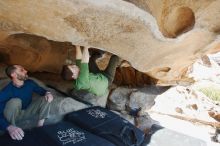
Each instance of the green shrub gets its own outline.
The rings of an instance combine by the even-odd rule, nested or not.
[[[199,91],[206,95],[208,97],[215,101],[220,101],[220,89],[219,89],[212,87],[208,87],[204,88],[200,88]]]

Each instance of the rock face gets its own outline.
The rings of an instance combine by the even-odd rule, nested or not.
[[[119,87],[113,90],[110,95],[108,101],[108,106],[111,110],[120,111],[126,111],[132,115],[141,114],[141,115],[144,114],[155,104],[154,99],[159,95],[166,91],[169,87],[165,87],[149,86],[145,86],[147,87],[139,88],[133,88],[123,87]],[[142,108],[138,111],[136,111],[140,108]]]
[[[0,1],[0,51],[1,61],[8,64],[17,63],[22,64],[32,71],[46,71],[54,73],[59,73],[68,55],[68,48],[74,48],[74,45],[90,46],[96,48],[102,49],[117,55],[126,60],[136,69],[147,74],[152,77],[161,81],[160,83],[172,83],[184,79],[187,69],[192,63],[196,59],[208,53],[216,52],[220,50],[219,44],[220,16],[220,0],[202,0],[198,1],[194,0],[190,1],[186,0],[128,0],[124,1],[120,0],[65,0],[61,1],[57,0],[50,1],[44,0],[40,2],[36,0],[21,0],[17,2],[9,1]]]
[[[13,34],[15,35],[11,35],[6,39],[4,41],[0,46],[0,51],[1,61],[7,64],[20,64],[22,65],[30,71],[32,72],[39,71],[45,71],[53,73],[57,73],[61,72],[62,66],[68,58],[68,50],[71,50],[72,55],[74,52],[74,45],[73,47],[70,43],[64,42],[66,43],[59,42],[49,41],[45,38],[32,35],[24,34]],[[72,60],[76,60],[74,59],[71,57]]]

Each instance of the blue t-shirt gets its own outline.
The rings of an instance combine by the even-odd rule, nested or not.
[[[22,102],[22,109],[26,109],[31,102],[32,100],[32,95],[34,92],[42,96],[44,96],[45,95],[47,91],[32,80],[29,79],[24,81],[24,85],[20,87],[17,87],[13,85],[13,82],[11,82],[5,87],[0,91],[0,130],[4,130],[5,131],[6,129],[10,124],[5,118],[3,113],[5,106],[7,102],[8,101],[13,98],[20,98]]]

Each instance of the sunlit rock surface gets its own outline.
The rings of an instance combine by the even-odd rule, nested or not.
[[[68,55],[68,48],[75,48],[71,45],[92,46],[118,55],[123,59],[129,61],[132,66],[139,71],[143,72],[156,79],[158,79],[160,84],[173,84],[188,81],[185,76],[188,67],[197,59],[205,54],[219,51],[220,9],[220,0],[194,0],[190,1],[186,0],[129,0],[125,1],[119,0],[65,0],[61,1],[57,0],[43,0],[40,2],[36,0],[26,0],[14,1],[10,0],[4,1],[0,1],[0,51],[1,61],[8,64],[17,63],[22,64],[32,71],[46,71],[54,73],[59,73],[63,64],[64,64]]]

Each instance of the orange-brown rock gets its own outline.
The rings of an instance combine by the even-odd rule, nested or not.
[[[220,114],[218,113],[216,113],[211,111],[207,113],[209,114],[209,116],[213,118],[217,121],[220,122]]]
[[[134,87],[139,86],[148,85],[154,83],[156,83],[156,80],[155,80],[146,74],[138,71],[135,69],[131,67],[122,67],[117,69],[114,81],[117,85],[126,86]]]
[[[6,39],[0,45],[0,50],[1,62],[3,62],[6,64],[21,64],[31,72],[38,71],[42,72],[43,71],[54,73],[60,73],[63,65],[65,64],[66,59],[68,59],[68,52],[69,54],[69,58],[74,61],[75,60],[74,56],[75,52],[74,46],[69,43],[66,42],[66,43],[50,41],[42,37],[34,36],[36,35],[20,34],[14,34],[16,35],[12,35]]]

